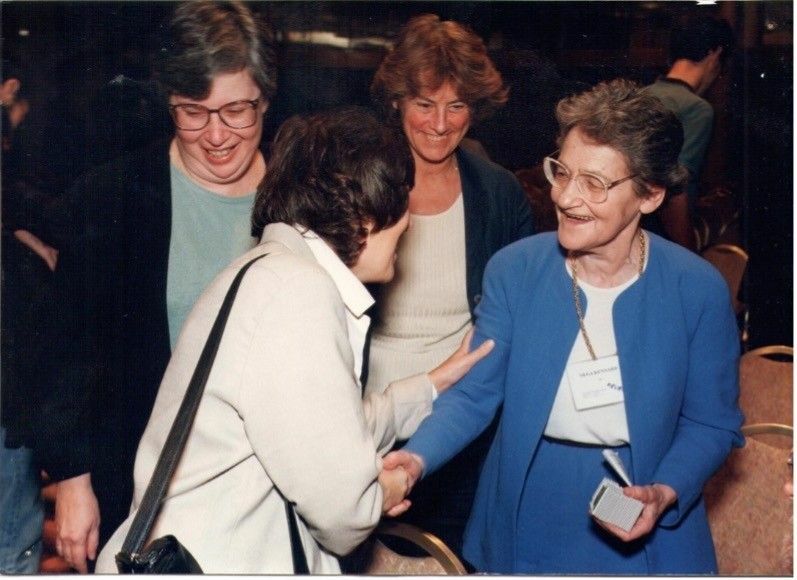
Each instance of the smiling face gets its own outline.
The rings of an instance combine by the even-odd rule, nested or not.
[[[552,186],[551,197],[557,211],[559,243],[567,250],[585,253],[608,253],[616,249],[628,248],[636,232],[641,215],[654,211],[663,202],[664,192],[661,188],[654,188],[649,196],[644,198],[637,195],[631,180],[622,183],[610,189],[606,201],[599,204],[586,202],[573,179],[564,188]],[[624,156],[611,146],[598,144],[589,140],[577,126],[569,132],[563,142],[558,160],[570,170],[571,175],[586,172],[600,176],[609,183],[627,176],[630,172]]]
[[[444,82],[437,90],[422,90],[420,95],[413,97],[404,97],[397,105],[401,113],[403,130],[409,142],[416,164],[425,163],[437,164],[446,161],[452,154],[469,129],[471,118],[470,108],[459,97],[450,82]]]
[[[257,121],[253,126],[243,129],[233,129],[224,124],[217,114],[211,114],[209,124],[202,129],[193,131],[176,129],[175,140],[182,165],[191,179],[210,190],[224,193],[234,188],[237,183],[257,183],[262,175],[252,175],[262,171],[262,165],[255,162],[259,159],[259,144],[262,136],[263,116],[268,104],[262,101],[257,104],[258,112]],[[214,79],[207,99],[199,101],[173,94],[169,99],[170,105],[189,104],[198,104],[210,109],[216,109],[234,101],[259,99],[260,91],[248,71],[244,70],[238,72],[219,74]]]
[[[370,226],[367,241],[356,262],[350,269],[362,283],[388,283],[395,275],[396,249],[401,235],[409,228],[410,218],[408,210],[394,225],[376,232],[371,231]]]

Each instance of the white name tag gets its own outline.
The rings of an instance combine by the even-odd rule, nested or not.
[[[567,373],[575,406],[578,411],[624,402],[624,396],[618,356],[614,355],[568,365]]]

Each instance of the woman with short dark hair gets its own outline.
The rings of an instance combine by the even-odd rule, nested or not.
[[[639,228],[640,217],[657,209],[668,192],[679,189],[687,175],[677,161],[683,138],[679,121],[656,99],[634,83],[617,79],[561,101],[556,112],[560,126],[559,151],[543,161],[559,221],[558,231],[531,237],[498,252],[488,264],[473,343],[495,338],[495,352],[437,401],[433,412],[402,450],[385,458],[386,467],[403,465],[414,479],[439,467],[476,436],[502,407],[498,433],[486,461],[465,540],[465,556],[481,571],[509,574],[709,574],[718,571],[701,492],[706,481],[722,463],[732,447],[742,445],[742,415],[737,405],[738,333],[727,287],[719,273],[697,255]],[[617,495],[637,501],[640,511],[615,520],[601,508],[591,516],[588,509],[612,493],[594,493],[604,477],[628,485]],[[608,450],[621,461],[608,462],[604,453]]]
[[[115,572],[114,560],[142,498],[201,351],[230,283],[243,264],[262,254],[243,278],[182,456],[151,535],[175,534],[207,573],[289,574],[293,571],[284,500],[294,503],[311,573],[339,573],[336,556],[352,550],[378,522],[382,512],[403,500],[403,476],[381,476],[377,447],[387,431],[391,431],[399,420],[374,424],[361,398],[349,333],[371,300],[362,282],[379,282],[391,278],[396,241],[407,226],[407,194],[412,182],[412,161],[405,145],[366,113],[354,109],[343,114],[324,114],[288,120],[276,135],[270,172],[259,189],[254,220],[262,242],[223,270],[203,293],[187,319],[164,377],[136,458],[134,498],[131,513],[100,554],[97,571]],[[395,409],[396,416],[415,423],[430,410],[427,403]]]
[[[400,242],[396,278],[380,291],[371,348],[366,392],[378,392],[393,380],[435,366],[459,346],[472,326],[473,310],[481,297],[483,269],[490,256],[505,245],[532,233],[531,211],[517,179],[507,170],[461,146],[472,123],[484,119],[505,103],[509,92],[487,52],[484,42],[471,29],[428,13],[411,19],[403,28],[392,51],[385,58],[376,73],[371,88],[373,98],[391,124],[401,127],[415,160],[415,180],[409,203],[413,226]],[[420,487],[413,496],[414,509],[407,519],[441,537],[457,554],[461,552],[462,535],[475,492],[478,473],[492,435],[491,429],[447,468]]]
[[[431,409],[433,391],[425,374],[392,383],[383,393],[362,397],[358,379],[369,318],[364,313],[374,302],[364,285],[392,279],[397,241],[408,225],[407,201],[413,175],[412,159],[405,143],[363,109],[353,108],[286,120],[275,139],[269,172],[257,195],[252,226],[262,243],[233,262],[211,283],[189,315],[163,380],[136,458],[135,493],[131,514],[100,553],[98,572],[115,571],[113,559],[133,520],[216,314],[230,284],[242,265],[259,256],[243,278],[180,463],[151,535],[175,534],[208,573],[289,574],[293,571],[284,500],[294,503],[311,573],[340,573],[337,557],[348,553],[368,535],[384,511],[393,514],[405,510],[406,473],[380,473],[381,457],[400,438],[406,440]],[[490,348],[456,357],[453,382]]]

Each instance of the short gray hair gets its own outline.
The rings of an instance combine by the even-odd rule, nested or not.
[[[562,99],[556,107],[556,117],[559,124],[559,135],[557,141],[560,146],[571,130],[578,128],[590,139],[599,144],[610,146],[618,151],[625,157],[630,173],[638,175],[633,181],[635,192],[643,198],[649,194],[648,186],[664,187],[668,194],[681,192],[688,178],[688,172],[678,161],[684,138],[682,126],[675,114],[665,107],[659,99],[634,82],[623,79],[616,79],[611,81],[601,82],[591,89]]]
[[[204,99],[209,94],[214,76],[247,70],[261,91],[263,99],[270,100],[276,92],[276,60],[271,29],[262,20],[239,1],[198,0],[181,3],[176,9],[170,23],[170,42],[163,50],[158,73],[158,81],[167,95],[177,94],[194,99]]]

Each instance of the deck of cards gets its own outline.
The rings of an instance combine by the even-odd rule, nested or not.
[[[638,518],[644,506],[642,502],[633,498],[625,496],[620,485],[616,482],[608,478],[603,478],[592,497],[589,508],[590,514],[600,520],[617,526],[627,532],[631,529]],[[627,485],[632,485],[631,481],[620,458],[615,451],[607,449],[602,452],[607,462]]]

